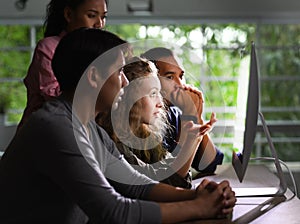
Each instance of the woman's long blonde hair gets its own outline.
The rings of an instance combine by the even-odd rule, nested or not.
[[[144,58],[134,57],[124,67],[124,73],[129,81],[129,86],[124,88],[124,93],[115,113],[111,114],[117,114],[117,117],[109,114],[99,116],[98,122],[109,134],[117,144],[121,143],[127,145],[137,157],[147,163],[153,163],[158,161],[165,157],[166,151],[161,144],[168,127],[166,112],[165,108],[163,106],[159,117],[154,124],[147,124],[143,123],[141,118],[142,104],[140,99],[135,102],[132,107],[128,104],[135,96],[141,86],[143,78],[153,74],[157,74],[157,70],[154,64],[150,61]],[[113,119],[115,125],[112,125],[111,118]],[[142,141],[136,141],[137,138]],[[131,81],[135,80],[135,82]]]

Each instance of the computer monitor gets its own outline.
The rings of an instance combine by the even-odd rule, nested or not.
[[[260,192],[252,195],[246,193],[238,196],[266,196],[283,195],[287,189],[287,185],[281,168],[277,154],[274,146],[267,126],[262,113],[259,110],[259,86],[258,70],[257,59],[256,54],[255,45],[252,41],[251,51],[250,66],[249,82],[246,109],[245,127],[243,141],[243,147],[242,152],[237,153],[233,152],[232,160],[232,164],[238,178],[241,183],[244,178],[250,159],[252,150],[254,146],[258,120],[258,116],[259,116],[272,154],[276,168],[278,176],[280,180],[280,185],[278,189],[261,189],[261,191],[257,190],[251,192]],[[265,191],[270,190],[270,192]]]
[[[245,126],[243,140],[243,147],[242,152],[237,153],[233,152],[232,163],[236,173],[241,183],[247,170],[248,164],[254,144],[256,133],[259,109],[259,88],[258,71],[256,55],[255,46],[252,41],[251,51],[250,66],[250,72],[249,76],[248,89],[246,109]]]

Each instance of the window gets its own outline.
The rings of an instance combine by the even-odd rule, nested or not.
[[[206,104],[205,113],[206,120],[212,111],[216,112],[219,120],[213,134],[214,142],[226,153],[228,162],[231,157],[233,138],[233,121],[235,117],[237,102],[238,76],[243,73],[248,73],[248,66],[251,41],[255,41],[258,53],[261,85],[261,109],[271,129],[271,133],[280,158],[286,161],[300,161],[299,147],[300,143],[300,57],[300,25],[275,25],[253,24],[210,24],[188,25],[171,25],[165,26],[157,25],[124,24],[120,25],[108,25],[106,29],[118,34],[129,41],[138,40],[156,40],[175,43],[184,50],[178,52],[183,59],[187,81],[204,91]],[[40,26],[32,26],[28,25],[12,25],[0,27],[0,46],[1,50],[0,65],[0,109],[5,110],[8,122],[16,124],[20,119],[26,104],[26,90],[22,81],[26,74],[29,65],[36,41],[42,37],[42,30]],[[269,151],[263,134],[260,130],[257,136],[256,155],[266,155]]]

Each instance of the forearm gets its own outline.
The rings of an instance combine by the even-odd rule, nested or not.
[[[154,186],[153,186],[149,194],[149,200],[155,201],[158,202],[171,202],[180,201],[191,200],[195,198],[196,196],[196,191],[194,190],[180,188],[176,188],[166,184],[160,183]]]
[[[201,216],[201,209],[195,209],[196,207],[194,204],[194,202],[190,200],[191,201],[185,201],[173,203],[159,203],[159,204],[161,211],[162,223],[177,223],[181,222],[195,219],[199,219]]]
[[[220,217],[224,217],[232,212],[236,199],[227,181],[223,181],[219,184],[215,183],[211,183],[210,181],[206,180],[206,184],[204,180],[198,187],[197,190],[185,190],[177,188],[173,188],[170,186],[160,184],[160,185],[155,185],[150,196],[153,197],[149,199],[158,201],[161,213],[162,223],[175,223],[192,220],[199,219],[203,219]],[[156,200],[158,196],[160,200]],[[166,194],[168,199],[166,201]],[[170,201],[171,198],[174,202]]]
[[[200,144],[201,139],[199,138],[193,139],[195,138],[189,139],[191,138],[187,138],[182,147],[178,155],[177,161],[178,160],[181,164],[181,161],[186,161],[183,166],[181,166],[179,170],[177,172],[180,176],[185,177],[187,174],[192,164],[194,158],[198,148]]]
[[[215,146],[212,141],[209,135],[207,133],[203,138],[200,144],[200,146],[198,150],[200,150],[201,159],[200,160],[199,167],[197,168],[201,169],[205,169],[214,159],[216,155],[216,150]]]
[[[204,135],[202,140],[200,144],[200,147],[203,148],[203,151],[207,149],[214,149],[212,150],[216,151],[215,148],[215,147],[209,135],[210,134],[205,134],[207,135]]]

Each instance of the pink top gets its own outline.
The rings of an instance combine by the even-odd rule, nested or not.
[[[27,89],[27,104],[22,117],[21,121],[18,126],[19,129],[28,118],[30,114],[40,108],[44,102],[60,94],[60,88],[56,78],[52,70],[51,63],[55,50],[61,38],[67,33],[63,31],[59,36],[55,36],[47,37],[39,41],[35,49],[32,61],[28,70],[27,76],[25,77],[24,82]]]

